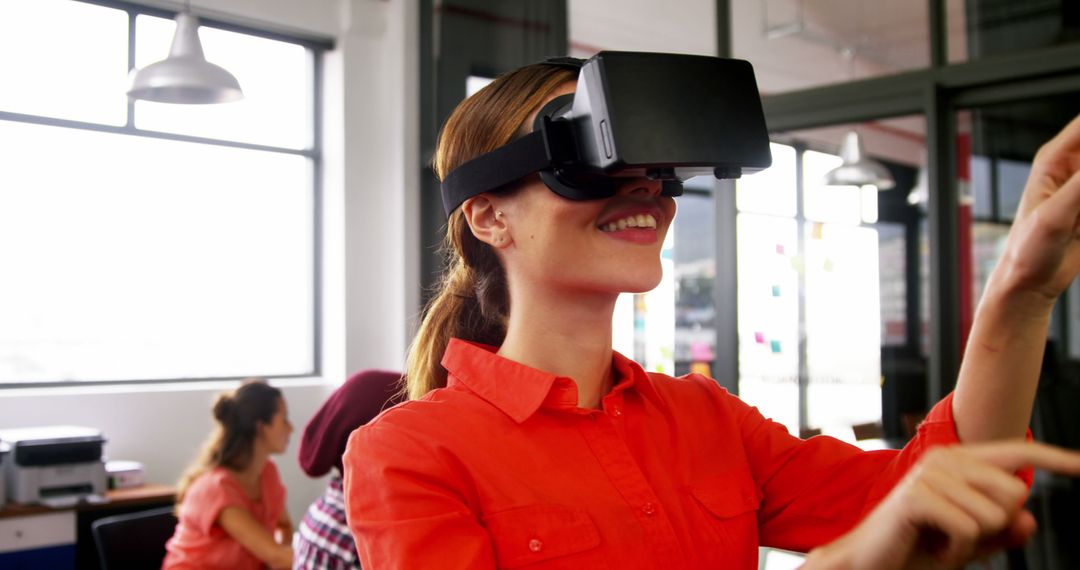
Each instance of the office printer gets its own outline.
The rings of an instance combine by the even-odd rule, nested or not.
[[[55,507],[70,506],[80,501],[103,502],[106,489],[106,474],[103,452],[104,438],[99,430],[74,426],[48,426],[44,427],[0,430],[0,439],[11,447],[3,462],[4,481],[8,501],[20,503],[41,503]]]

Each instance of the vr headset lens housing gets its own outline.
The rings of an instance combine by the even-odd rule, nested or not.
[[[552,99],[538,114],[533,132],[485,155],[473,159],[451,172],[442,183],[444,207],[448,216],[469,197],[495,190],[536,171],[551,190],[568,199],[585,200],[612,196],[626,177],[646,177],[664,181],[664,194],[681,195],[681,181],[702,174],[731,179],[766,168],[771,164],[768,135],[752,68],[747,61],[701,56],[628,52],[602,52],[582,64],[575,94]],[[562,58],[555,64],[565,66],[568,59]]]

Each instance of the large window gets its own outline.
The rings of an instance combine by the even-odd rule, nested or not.
[[[140,67],[165,57],[173,34],[172,14],[154,9],[54,0],[0,0],[0,77],[5,78],[0,93],[0,306],[0,385],[312,375],[318,371],[317,253],[319,148],[315,134],[319,44],[205,21],[199,32],[207,59],[232,71],[245,93],[244,101],[222,105],[175,105],[128,101],[124,93],[129,61]]]
[[[774,136],[791,144],[772,143],[773,165],[767,170],[739,179],[736,185],[739,379],[739,395],[795,434],[829,433],[847,439],[881,437],[883,414],[882,382],[890,377],[883,346],[907,344],[907,290],[904,271],[909,247],[904,217],[897,212],[897,202],[914,211],[905,201],[917,168],[923,123],[913,117],[895,120],[799,131]],[[877,158],[888,162],[897,188],[881,191],[873,186],[830,186],[825,183],[826,173],[843,162],[836,153],[844,134],[854,129]]]

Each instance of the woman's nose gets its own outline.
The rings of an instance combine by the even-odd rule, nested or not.
[[[661,194],[662,188],[662,181],[642,177],[640,178],[629,178],[619,186],[619,194],[623,195],[647,197],[653,197]]]

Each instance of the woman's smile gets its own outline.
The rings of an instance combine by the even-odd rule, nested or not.
[[[661,208],[651,202],[646,204],[623,205],[601,217],[596,227],[604,234],[612,238],[638,244],[646,245],[655,243],[659,238],[660,232],[665,226],[666,218]]]

